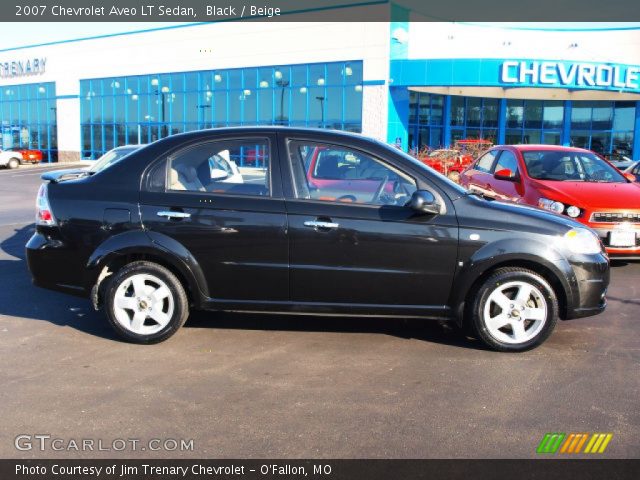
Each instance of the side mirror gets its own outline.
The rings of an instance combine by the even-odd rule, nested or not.
[[[229,176],[227,172],[223,170],[215,168],[216,169],[211,169],[211,179],[213,180],[220,181],[225,179]]]
[[[430,191],[424,190],[417,190],[412,195],[409,205],[414,211],[429,214],[440,214],[441,208],[434,195]]]
[[[509,169],[502,169],[495,172],[494,177],[495,179],[500,180],[513,181],[517,181],[517,178],[515,172],[514,172]]]
[[[631,173],[624,173],[624,177],[632,182],[636,182],[637,180],[637,176]]]

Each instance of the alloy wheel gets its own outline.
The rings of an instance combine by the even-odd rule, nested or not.
[[[169,324],[174,312],[174,298],[167,284],[156,276],[148,274],[135,274],[124,279],[117,288],[113,303],[113,312],[116,320],[122,327],[131,332],[140,335],[149,335],[159,332]]]
[[[511,281],[498,286],[489,295],[483,309],[483,320],[489,333],[498,341],[510,344],[520,344],[525,343],[537,336],[544,326],[547,320],[548,310],[547,302],[539,289],[527,282],[521,281]]]

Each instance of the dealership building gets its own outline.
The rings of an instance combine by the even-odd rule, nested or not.
[[[581,23],[579,28],[541,28],[424,21],[405,10],[394,8],[391,22],[334,22],[297,22],[243,21],[181,25],[0,50],[0,112],[2,148],[40,148],[50,162],[94,159],[115,146],[150,142],[165,136],[198,129],[245,125],[287,125],[355,131],[412,150],[453,146],[458,139],[484,138],[498,144],[539,143],[585,147],[610,157],[640,158],[640,28],[600,28]]]

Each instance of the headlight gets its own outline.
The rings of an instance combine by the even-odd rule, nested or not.
[[[569,217],[576,218],[580,215],[581,211],[580,208],[579,208],[575,206],[570,206],[566,208],[566,213]]]
[[[571,205],[567,205],[566,209],[564,204],[560,202],[541,197],[538,201],[538,206],[545,209],[552,211],[559,214],[565,213],[567,215],[572,218],[577,218],[581,213],[581,208]]]
[[[563,203],[545,198],[541,197],[538,202],[538,206],[545,209],[561,214],[564,212],[565,207]]]
[[[564,236],[565,244],[571,252],[579,254],[596,254],[602,252],[602,245],[599,238],[594,233],[589,230],[581,228],[576,228],[568,231]]]

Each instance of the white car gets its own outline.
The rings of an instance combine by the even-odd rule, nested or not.
[[[14,169],[18,167],[22,162],[23,158],[20,152],[8,150],[0,150],[0,167],[6,167],[4,168]]]

